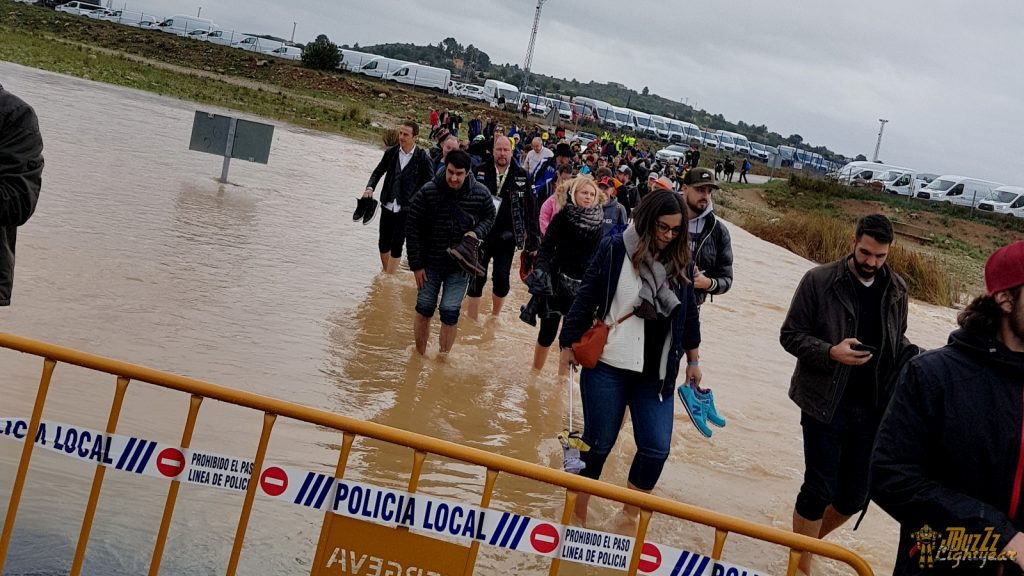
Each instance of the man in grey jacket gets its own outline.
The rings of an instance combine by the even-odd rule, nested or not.
[[[800,282],[781,330],[780,340],[784,348],[798,359],[789,390],[790,397],[801,408],[805,467],[804,480],[797,498],[793,518],[793,531],[820,539],[844,524],[851,516],[866,507],[868,499],[868,476],[871,452],[880,419],[892,393],[888,383],[908,350],[915,347],[907,340],[908,295],[905,281],[885,264],[893,239],[892,225],[884,215],[872,214],[859,220],[853,242],[853,253],[844,259],[809,270]],[[810,574],[811,555],[804,552],[799,565],[804,574]]]
[[[26,223],[35,210],[41,187],[41,179],[44,163],[42,154],[43,144],[36,115],[33,109],[21,99],[7,91],[0,84],[0,306],[10,305],[13,283],[17,227]]]

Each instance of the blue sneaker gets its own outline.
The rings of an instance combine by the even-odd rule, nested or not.
[[[711,438],[712,432],[706,423],[707,415],[705,405],[697,396],[695,388],[689,382],[680,386],[677,391],[682,403],[695,427],[706,437]]]
[[[715,407],[713,393],[710,389],[701,389],[697,386],[696,391],[696,395],[704,407],[708,422],[717,427],[722,428],[726,425],[726,420],[720,416]]]

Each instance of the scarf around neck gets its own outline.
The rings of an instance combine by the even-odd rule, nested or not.
[[[639,267],[639,273],[641,280],[640,296],[641,304],[636,310],[636,316],[645,319],[652,320],[659,316],[668,318],[680,303],[675,293],[671,288],[668,279],[674,272],[674,267],[671,261],[664,264],[654,259],[650,252],[644,254]],[[631,258],[639,249],[640,237],[634,225],[630,225],[623,234],[623,238],[627,254]]]
[[[568,202],[562,209],[571,225],[584,231],[593,231],[599,229],[602,225],[604,221],[604,214],[603,207],[599,206],[594,206],[590,208],[584,208]]]

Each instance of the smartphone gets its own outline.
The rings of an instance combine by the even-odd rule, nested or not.
[[[851,347],[852,350],[860,352],[868,352],[872,354],[877,354],[877,348],[863,343],[859,343],[852,346]]]

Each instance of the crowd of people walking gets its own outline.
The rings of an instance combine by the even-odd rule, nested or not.
[[[725,426],[710,389],[702,387],[700,306],[733,286],[733,251],[728,227],[715,215],[713,198],[722,180],[731,182],[736,167],[731,158],[708,169],[692,156],[675,178],[647,152],[609,137],[585,145],[554,138],[539,128],[528,133],[490,121],[461,145],[446,127],[431,132],[438,142],[429,154],[416,146],[417,124],[404,121],[397,145],[386,150],[360,201],[364,217],[377,183],[383,178],[379,244],[384,272],[394,272],[404,239],[418,291],[415,322],[416,351],[425,354],[434,310],[441,310],[440,353],[452,350],[464,301],[471,320],[480,318],[480,303],[490,273],[492,318],[503,314],[516,259],[530,299],[520,305],[520,319],[538,328],[532,368],[544,371],[552,344],[559,342],[558,374],[563,377],[578,367],[584,421],[581,475],[598,480],[628,412],[637,448],[627,477],[630,489],[653,491],[670,451],[676,395],[700,434],[712,436],[710,425]],[[926,354],[907,339],[909,299],[906,283],[886,262],[895,237],[891,222],[881,214],[863,216],[852,235],[848,257],[810,270],[797,287],[779,337],[783,348],[798,359],[788,392],[801,411],[805,468],[793,513],[793,532],[824,539],[875,500],[901,522],[902,544],[910,545],[923,526],[991,527],[1001,535],[1008,566],[1023,565],[1024,537],[1017,526],[1023,507],[1020,470],[1024,469],[1022,431],[1024,382],[1024,241],[994,253],[985,272],[989,292],[966,309],[948,347]],[[972,470],[963,474],[940,464],[946,459],[969,458]],[[577,501],[573,521],[586,525],[589,502],[584,494]],[[917,573],[917,564],[901,558],[896,564],[899,574]],[[799,570],[812,574],[812,555],[801,555]],[[998,451],[987,443],[992,433],[1007,440]],[[964,408],[950,413],[949,398],[961,398]],[[744,182],[751,163],[742,160],[739,181]],[[942,430],[959,430],[956,438],[937,433]],[[637,511],[625,508],[624,518],[635,518]]]

